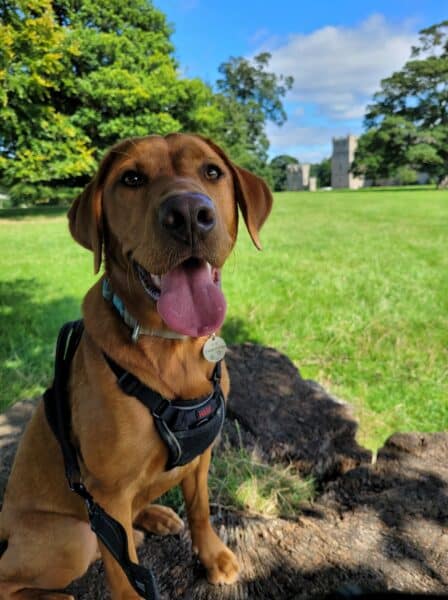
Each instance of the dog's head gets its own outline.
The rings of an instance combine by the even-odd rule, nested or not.
[[[170,329],[195,337],[209,334],[221,327],[225,312],[225,301],[220,288],[220,270],[236,242],[239,206],[250,235],[255,245],[260,248],[258,233],[272,208],[272,196],[264,181],[232,163],[221,149],[208,139],[193,135],[171,134],[165,137],[155,136],[126,140],[111,149],[101,163],[98,172],[81,195],[76,198],[68,214],[70,230],[76,241],[93,252],[95,273],[99,271],[104,250],[107,273],[114,290],[124,301],[129,311],[143,324],[159,325],[161,319]]]

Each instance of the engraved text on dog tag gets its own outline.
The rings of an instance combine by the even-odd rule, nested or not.
[[[203,355],[206,360],[210,362],[217,362],[223,359],[226,353],[227,349],[226,343],[220,336],[212,335],[205,343],[202,350]]]

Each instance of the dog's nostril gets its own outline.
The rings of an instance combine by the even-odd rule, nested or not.
[[[198,211],[197,216],[197,221],[198,225],[203,227],[208,228],[213,226],[215,222],[215,214],[213,209],[206,207],[207,208],[202,208]]]
[[[164,215],[162,219],[162,224],[165,228],[170,229],[177,229],[185,225],[185,219],[184,215],[180,212],[173,210]]]

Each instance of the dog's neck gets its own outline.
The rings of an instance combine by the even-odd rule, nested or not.
[[[104,277],[102,281],[102,293],[103,297],[106,301],[111,303],[120,316],[124,323],[132,330],[131,336],[132,342],[136,343],[140,335],[151,336],[174,340],[185,340],[189,337],[172,330],[166,329],[145,328],[130,314],[121,298],[114,292],[108,278]]]
[[[98,357],[103,360],[102,352],[106,353],[118,364],[138,377],[141,381],[167,398],[195,398],[209,393],[214,363],[208,362],[203,356],[202,349],[209,336],[200,338],[170,339],[154,336],[140,336],[136,342],[132,342],[130,329],[124,322],[110,302],[103,299],[101,279],[88,292],[83,303],[83,314],[86,332],[98,350]]]

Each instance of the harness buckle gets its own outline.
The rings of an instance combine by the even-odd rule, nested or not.
[[[77,481],[69,480],[69,485],[70,489],[84,500],[89,516],[93,513],[94,508],[95,504],[94,500],[92,496],[84,485],[81,481]]]
[[[163,398],[159,405],[154,409],[152,413],[154,417],[161,419],[163,418],[163,415],[166,411],[171,405],[171,403],[167,400]]]

